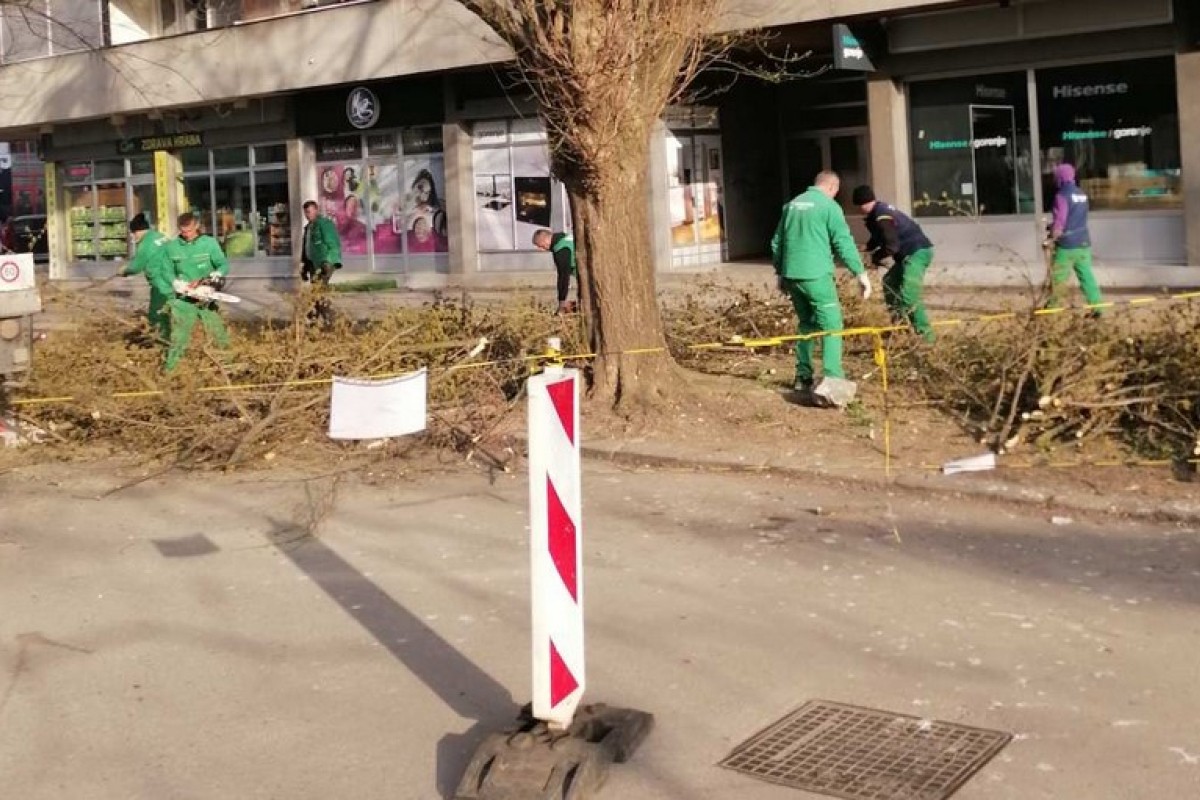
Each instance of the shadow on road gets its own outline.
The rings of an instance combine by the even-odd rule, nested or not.
[[[445,798],[451,798],[466,765],[475,749],[484,737],[517,719],[518,706],[506,689],[458,651],[435,631],[373,583],[320,539],[310,536],[286,545],[279,537],[295,536],[295,528],[288,526],[283,532],[277,527],[273,544],[282,553],[458,715],[475,723],[469,730],[460,734],[447,734],[438,743],[436,758],[436,776],[439,793]]]

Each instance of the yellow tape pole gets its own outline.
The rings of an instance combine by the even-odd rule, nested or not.
[[[889,385],[887,365],[887,356],[882,334],[877,330],[874,334],[874,359],[880,370],[883,395],[884,413],[883,429],[884,437],[885,478],[891,479],[892,475],[891,438]]]

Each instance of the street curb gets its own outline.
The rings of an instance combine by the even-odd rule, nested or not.
[[[1086,498],[1064,496],[997,481],[982,484],[965,482],[960,485],[949,485],[938,476],[919,478],[900,476],[892,480],[852,475],[846,475],[774,464],[753,464],[716,459],[699,459],[647,453],[619,446],[593,445],[582,445],[581,452],[583,457],[627,466],[672,468],[711,472],[728,472],[740,474],[769,474],[793,479],[897,489],[907,492],[984,499],[1046,510],[1059,510],[1091,515],[1116,515],[1144,521],[1200,524],[1200,502],[1191,507],[1181,508],[1166,504],[1160,507],[1123,504],[1098,496],[1093,503]]]

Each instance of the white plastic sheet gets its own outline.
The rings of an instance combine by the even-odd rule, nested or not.
[[[407,435],[425,430],[427,426],[427,370],[423,369],[410,375],[382,380],[364,380],[335,377],[332,385],[329,436],[333,439],[351,440],[360,439],[379,439]]]

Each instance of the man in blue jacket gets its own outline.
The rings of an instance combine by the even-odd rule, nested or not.
[[[889,268],[882,281],[885,302],[894,321],[906,320],[926,341],[933,341],[934,333],[923,303],[923,278],[934,257],[932,244],[918,224],[912,219],[888,203],[878,200],[871,186],[863,185],[854,188],[851,201],[865,213],[864,221],[870,235],[866,248],[876,266]]]
[[[1075,274],[1081,289],[1094,315],[1098,317],[1103,299],[1092,269],[1092,252],[1088,225],[1089,199],[1076,183],[1076,170],[1071,164],[1062,164],[1053,169],[1058,190],[1054,200],[1050,236],[1046,244],[1054,250],[1051,272],[1051,294],[1047,308],[1060,308],[1071,271]]]

